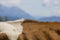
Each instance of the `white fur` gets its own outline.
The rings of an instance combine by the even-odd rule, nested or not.
[[[18,22],[22,23],[25,19],[23,18],[21,19],[20,19],[12,21],[6,21],[10,23]]]
[[[15,26],[10,24],[6,22],[0,22],[0,32],[5,33],[6,33],[6,34],[10,40],[17,40],[17,39],[19,35],[20,34],[21,34],[23,29],[22,25],[19,25],[19,27],[15,27]]]

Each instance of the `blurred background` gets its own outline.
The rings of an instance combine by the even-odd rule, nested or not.
[[[55,21],[60,22],[60,0],[0,0],[0,19],[2,20],[3,18],[3,21],[10,20],[14,20],[22,18],[29,19],[31,19],[41,21],[51,21],[51,22]]]
[[[0,0],[0,21],[17,20],[18,19],[24,18],[24,19],[30,19],[30,20],[26,20],[22,24],[23,25],[23,29],[24,29],[22,34],[20,35],[18,40],[60,40],[60,0]],[[19,24],[19,22],[13,23],[12,24],[15,24],[15,25],[19,26],[18,24]],[[0,36],[0,39],[1,39],[1,36]],[[34,21],[37,20],[37,21]],[[40,21],[40,22],[37,22]],[[11,24],[11,23],[10,23]],[[4,36],[3,36],[4,37]],[[3,39],[3,38],[2,39]],[[7,39],[7,38],[6,38]],[[5,40],[5,39],[4,40]]]

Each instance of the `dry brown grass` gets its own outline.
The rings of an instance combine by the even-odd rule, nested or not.
[[[24,30],[23,30],[23,33],[19,36],[18,40],[60,40],[60,22],[38,22],[38,21],[34,21],[34,20],[25,20],[22,24],[23,25],[23,28]],[[2,37],[0,36],[0,37]],[[18,22],[17,22],[18,23]],[[14,23],[13,24],[14,24]],[[15,23],[16,24],[16,23]],[[1,39],[1,38],[0,39]]]

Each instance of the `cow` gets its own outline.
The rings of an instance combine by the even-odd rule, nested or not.
[[[5,33],[9,39],[9,40],[17,40],[18,36],[21,34],[23,30],[23,28],[21,24],[21,22],[23,22],[24,21],[24,19],[21,19],[22,20],[8,21],[8,22],[0,22],[0,34]],[[8,24],[12,22],[13,23],[20,21],[20,23],[19,26],[13,25],[12,24]],[[10,22],[8,23],[8,22]]]

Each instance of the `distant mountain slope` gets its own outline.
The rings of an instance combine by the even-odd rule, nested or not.
[[[34,19],[34,17],[33,17],[19,8],[15,7],[12,7],[10,8],[0,5],[0,16],[5,17],[6,16],[10,19],[8,20],[13,20],[21,18],[30,19]]]
[[[45,21],[54,22],[60,22],[60,17],[53,16],[51,17],[46,17],[37,19],[40,21],[44,21],[47,22]]]

